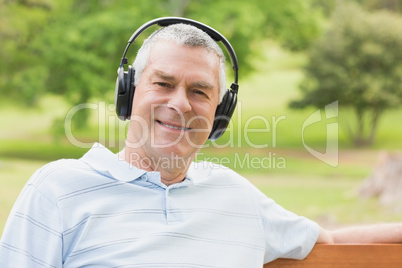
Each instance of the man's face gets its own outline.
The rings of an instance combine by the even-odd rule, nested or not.
[[[152,159],[160,159],[160,157],[194,157],[201,147],[206,141],[212,128],[216,108],[219,101],[219,59],[217,55],[200,47],[179,46],[173,42],[165,41],[159,41],[152,47],[147,65],[135,90],[130,127],[127,141],[137,147],[141,145],[139,149],[142,157],[148,157]]]

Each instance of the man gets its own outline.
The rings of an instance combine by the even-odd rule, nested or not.
[[[322,229],[316,223],[287,211],[268,198],[238,174],[221,166],[203,162],[193,164],[193,160],[211,132],[216,108],[222,98],[224,87],[224,57],[220,48],[206,33],[195,27],[183,24],[176,24],[160,29],[146,40],[139,52],[133,66],[136,71],[135,86],[130,122],[125,149],[116,155],[97,143],[79,160],[61,160],[48,164],[36,172],[26,185],[11,212],[0,245],[0,267],[248,267],[261,267],[265,263],[281,257],[303,259],[316,243],[351,242],[391,242],[402,241],[402,229],[400,224],[384,225],[331,232]]]

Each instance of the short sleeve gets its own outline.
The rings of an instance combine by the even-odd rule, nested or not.
[[[304,259],[310,252],[314,246],[317,240],[319,232],[319,228],[318,224],[304,217],[295,214],[285,209],[266,196],[257,189],[258,193],[256,196],[261,215],[264,240],[266,244],[266,249],[264,263],[267,263],[279,258]]]
[[[37,171],[22,191],[15,204],[8,218],[0,243],[0,267],[5,268],[10,267],[62,267],[62,236],[61,227],[62,223],[57,203],[40,192],[32,181],[35,181],[41,172]]]

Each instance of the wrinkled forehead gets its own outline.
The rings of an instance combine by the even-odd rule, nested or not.
[[[175,71],[192,73],[196,76],[205,76],[219,88],[219,59],[216,54],[203,47],[195,46],[197,47],[191,47],[184,45],[179,45],[170,41],[160,41],[155,43],[150,52],[148,66],[157,66],[157,69],[168,71],[174,73]]]

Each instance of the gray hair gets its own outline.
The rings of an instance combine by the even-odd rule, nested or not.
[[[139,82],[142,74],[148,62],[150,51],[154,44],[159,41],[174,41],[176,44],[191,47],[201,47],[205,48],[209,51],[213,52],[218,56],[220,61],[219,72],[219,103],[221,102],[226,91],[225,58],[221,48],[207,33],[193,26],[181,23],[175,24],[165,27],[159,29],[150,35],[144,42],[138,52],[132,67],[135,69],[135,87]]]

